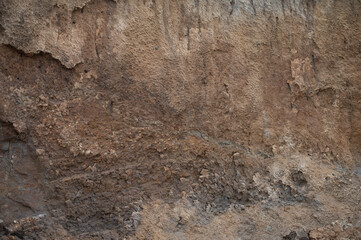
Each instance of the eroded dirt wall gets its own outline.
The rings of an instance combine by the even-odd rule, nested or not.
[[[361,1],[301,0],[234,0],[230,1],[196,0],[169,1],[165,0],[82,0],[72,1],[0,0],[0,221],[0,236],[9,239],[221,239],[360,239],[361,115]]]

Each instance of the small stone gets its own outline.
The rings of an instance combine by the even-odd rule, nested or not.
[[[44,149],[36,149],[36,154],[39,155],[39,156],[44,154],[45,153]]]
[[[200,178],[205,178],[209,177],[209,171],[206,169],[202,169],[201,173],[199,174],[201,174]]]
[[[68,207],[72,204],[72,201],[70,200],[66,200],[65,203]]]
[[[180,180],[182,183],[188,181],[188,179],[186,178],[180,178]]]

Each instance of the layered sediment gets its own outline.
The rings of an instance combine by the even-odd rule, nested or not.
[[[59,0],[44,1],[0,0],[0,236],[4,239],[355,239],[361,238],[360,218],[361,138],[361,1],[298,0],[288,1],[234,0],[230,1],[194,0],[171,1],[163,0],[79,0],[75,1]]]

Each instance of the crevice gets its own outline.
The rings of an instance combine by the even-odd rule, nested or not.
[[[190,50],[190,29],[188,25],[187,28],[186,32],[187,42],[187,50]]]
[[[234,10],[235,0],[231,0],[230,3],[231,8],[230,13],[230,15],[232,15]]]
[[[20,239],[23,240],[24,238],[24,234],[25,236],[24,232],[20,231],[14,231],[16,232],[11,232],[10,234],[11,236],[15,236]]]
[[[202,63],[203,71],[204,75],[201,81],[203,83],[201,84],[207,85],[208,80],[207,77],[207,69],[205,57],[203,55],[202,59]]]
[[[0,34],[2,34],[5,30],[5,29],[1,23],[0,24]]]
[[[282,11],[285,18],[285,11],[284,0],[281,0],[282,7]]]
[[[19,55],[28,57],[41,56],[47,56],[59,63],[61,66],[67,70],[73,69],[78,65],[82,63],[82,62],[75,63],[74,65],[70,67],[65,64],[60,60],[52,55],[51,53],[38,50],[37,52],[26,52],[20,49],[19,49],[11,44],[5,43],[1,43],[0,45],[7,47],[17,52]]]
[[[253,0],[250,0],[250,3],[253,9],[254,15],[256,15],[256,13],[257,15],[256,10]]]
[[[314,74],[314,78],[318,81],[319,81],[317,75],[317,71],[316,67],[315,58],[313,54],[312,55],[312,65]]]
[[[152,0],[152,5],[155,16],[157,18],[158,13],[157,12],[157,5],[155,0]]]
[[[201,19],[200,12],[200,8],[199,4],[200,4],[199,0],[195,0],[195,3],[197,11],[197,26],[199,33],[200,37],[202,37],[201,28]]]
[[[225,90],[228,95],[229,93],[229,91],[228,84],[224,83]]]
[[[96,27],[94,33],[94,39],[95,51],[97,59],[99,59],[99,52],[97,44],[97,33],[98,25],[97,21],[95,21]]]
[[[109,104],[109,110],[110,114],[113,114],[114,103],[115,102],[111,100]]]
[[[7,239],[11,239],[7,237],[12,236],[17,237],[14,239],[19,239],[23,240],[25,235],[25,233],[24,232],[20,230],[14,231],[9,230],[8,227],[0,226],[0,237],[3,236],[9,236],[4,238]],[[10,238],[13,239],[15,238]]]
[[[92,3],[94,0],[88,0],[88,1],[83,3],[81,6],[78,6],[74,7],[72,11],[73,13],[77,11],[81,11],[82,14],[84,9],[87,5],[88,5]]]
[[[96,55],[98,60],[99,59],[99,51],[98,51],[98,47],[97,47],[97,39],[95,35],[95,52],[96,52]],[[95,34],[96,35],[96,34]]]
[[[8,195],[7,198],[12,201],[17,203],[26,208],[30,210],[34,213],[35,213],[35,212],[31,206],[23,202],[17,200],[13,198]]]
[[[165,4],[163,1],[162,8],[162,19],[164,28],[164,32],[168,43],[169,45],[169,47],[174,53],[173,48],[173,42],[171,37],[170,36],[168,22],[168,18],[167,14],[165,10]]]
[[[292,90],[290,85],[287,81],[286,85],[287,83],[287,87],[291,94],[292,94]]]

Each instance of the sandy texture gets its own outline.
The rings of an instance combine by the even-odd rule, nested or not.
[[[1,239],[300,239],[361,239],[361,2],[357,0],[342,1],[320,0],[226,0],[117,0],[0,0],[0,235]]]

